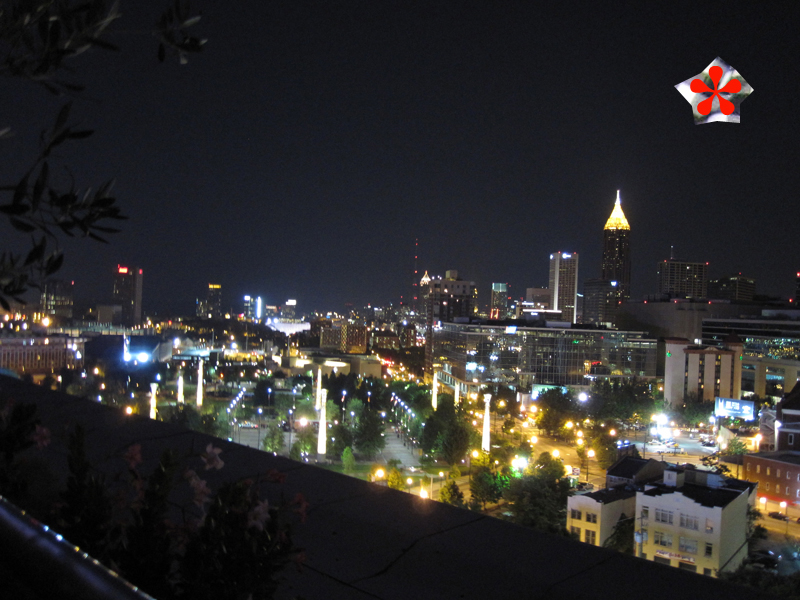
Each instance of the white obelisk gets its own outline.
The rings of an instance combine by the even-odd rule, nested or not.
[[[318,458],[324,458],[326,454],[327,428],[326,416],[327,394],[327,390],[320,390],[319,399],[321,403],[319,411],[319,421],[318,444],[317,452],[318,454]]]
[[[321,367],[319,367],[317,375],[316,404],[315,409],[319,411],[321,408],[321,392],[322,388],[321,383]]]
[[[484,394],[485,410],[483,428],[482,442],[481,447],[483,451],[488,453],[491,449],[490,444],[490,410],[491,394]]]
[[[434,372],[433,378],[432,391],[432,407],[434,411],[437,410],[438,402],[438,373]]]
[[[203,367],[204,361],[200,358],[198,369],[197,393],[197,397],[196,404],[197,408],[201,408],[203,404]]]
[[[456,406],[459,404],[460,400],[460,383],[456,382],[455,386],[454,387],[454,405]]]
[[[180,405],[185,403],[184,392],[184,383],[183,374],[181,373],[178,378],[177,383],[177,401]]]
[[[156,407],[158,383],[151,383],[150,386],[151,393],[150,396],[150,418],[154,420],[156,419]]]

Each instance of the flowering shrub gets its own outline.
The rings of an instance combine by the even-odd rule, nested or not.
[[[225,483],[215,492],[198,473],[225,468],[221,449],[209,444],[202,453],[179,458],[173,450],[164,452],[157,467],[149,475],[141,472],[143,445],[133,443],[121,456],[126,470],[108,479],[94,472],[86,457],[83,430],[78,426],[69,439],[67,484],[48,514],[36,514],[70,541],[148,593],[160,599],[178,598],[209,599],[271,598],[277,584],[276,575],[291,560],[301,563],[304,555],[292,545],[290,530],[293,521],[304,521],[308,504],[300,493],[291,500],[272,503],[259,495],[259,488],[283,484],[286,475],[273,470],[257,478]],[[19,452],[36,445],[42,447],[51,441],[49,432],[39,424],[34,405],[7,406],[0,413],[0,492],[14,502],[24,499],[25,477],[19,466]],[[175,498],[187,498],[186,504],[178,504]]]

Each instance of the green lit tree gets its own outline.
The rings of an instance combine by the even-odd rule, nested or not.
[[[283,449],[284,443],[284,435],[277,421],[270,421],[267,425],[262,442],[262,449],[268,452],[278,453]]]
[[[387,477],[387,483],[388,487],[394,489],[399,490],[403,490],[407,487],[401,473],[397,468],[391,468]]]
[[[442,502],[454,506],[461,507],[465,507],[464,495],[455,481],[451,479],[444,484],[440,490],[439,499]]]
[[[634,555],[634,550],[635,519],[632,517],[626,517],[625,513],[622,513],[611,534],[603,543],[603,547],[615,550],[624,554]]]
[[[737,473],[737,478],[739,478],[740,472],[740,463],[742,459],[740,457],[748,453],[748,449],[746,443],[737,437],[735,437],[729,440],[725,448],[722,452],[723,455],[736,457]]]
[[[502,497],[502,492],[500,483],[496,474],[491,471],[488,467],[481,466],[476,469],[471,478],[470,485],[470,490],[472,499],[479,504],[484,511],[487,504],[496,502]]]
[[[344,471],[347,473],[353,473],[355,470],[356,462],[355,457],[351,448],[350,447],[346,447],[343,452],[341,457]]]
[[[370,459],[375,457],[385,447],[384,428],[381,417],[376,411],[368,410],[364,410],[355,432],[355,446],[359,453]]]

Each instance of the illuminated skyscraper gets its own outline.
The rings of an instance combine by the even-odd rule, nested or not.
[[[630,276],[631,272],[630,249],[630,227],[621,207],[620,195],[618,190],[614,208],[604,228],[604,242],[602,262],[602,272],[601,279],[618,282],[619,296],[623,302],[630,299]]]
[[[142,321],[142,293],[143,273],[142,269],[130,268],[119,264],[114,276],[113,295],[113,303],[121,306],[121,316],[122,324],[129,326],[139,325]]]
[[[658,293],[676,298],[707,298],[708,277],[707,273],[708,263],[699,263],[670,259],[658,262]]]
[[[576,323],[576,311],[578,280],[578,253],[557,252],[550,255],[549,287],[551,295],[551,309],[561,311],[561,320]]]
[[[53,280],[49,280],[43,285],[41,296],[41,310],[43,314],[71,318],[73,309],[73,281]]]
[[[507,307],[507,301],[508,295],[507,284],[503,283],[493,283],[492,287],[490,307],[490,318],[495,319],[503,319],[507,317],[508,308]]]

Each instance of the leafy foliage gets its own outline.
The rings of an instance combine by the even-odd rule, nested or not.
[[[622,513],[611,534],[603,543],[603,547],[615,550],[625,554],[633,555],[635,550],[634,545],[635,521],[634,517],[627,517]]]
[[[278,453],[283,449],[284,443],[284,437],[283,432],[278,422],[273,420],[268,423],[264,433],[264,438],[262,442],[262,449],[268,452]]]
[[[328,440],[327,447],[329,455],[338,457],[341,456],[345,449],[354,445],[354,432],[347,424],[340,423],[332,426],[328,431]]]
[[[570,493],[570,485],[565,473],[563,463],[545,451],[535,461],[531,463],[522,478],[512,478],[503,496],[508,503],[511,514],[510,521],[541,531],[566,535],[566,513],[567,499]]]
[[[31,241],[28,252],[0,251],[0,305],[8,311],[10,298],[23,303],[21,296],[28,290],[59,270],[65,258],[58,244],[62,236],[79,236],[105,242],[104,236],[119,231],[108,222],[125,219],[111,194],[113,180],[107,181],[96,188],[78,186],[73,179],[55,176],[58,165],[52,161],[64,143],[84,140],[94,133],[70,123],[72,100],[62,104],[50,128],[42,132],[39,152],[17,182],[0,186],[0,196],[6,196],[6,201],[0,200],[0,210],[14,230]],[[92,48],[117,50],[116,46],[105,39],[111,24],[120,18],[118,3],[101,0],[74,2],[70,0],[16,0],[0,7],[0,75],[34,82],[55,95],[76,95],[84,89],[83,85],[72,79],[74,59]],[[187,53],[201,51],[204,41],[189,34],[187,29],[197,23],[199,16],[190,16],[186,3],[177,1],[162,14],[154,31],[159,40],[159,57],[162,61],[168,48],[176,53],[181,63],[185,63]],[[10,134],[10,128],[0,129],[0,139]]]
[[[355,471],[356,460],[352,450],[350,447],[346,447],[343,452],[341,457],[344,470],[347,473],[351,473]]]
[[[405,482],[401,473],[397,468],[391,468],[387,477],[387,483],[388,487],[393,489],[400,490],[404,490],[406,486]]]
[[[495,503],[502,497],[502,487],[497,475],[491,471],[488,467],[480,466],[475,469],[471,477],[470,486],[471,497],[476,502],[478,502],[484,511],[487,503]]]
[[[384,428],[382,420],[380,416],[376,411],[370,410],[365,410],[361,417],[355,432],[355,446],[357,450],[367,458],[373,458],[385,447]]]
[[[455,480],[448,480],[442,487],[440,491],[439,500],[444,503],[454,506],[461,507],[465,506],[464,494],[463,494]]]

